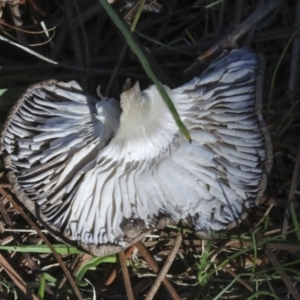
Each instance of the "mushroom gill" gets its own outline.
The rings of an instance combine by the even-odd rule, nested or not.
[[[138,83],[121,95],[121,105],[114,99],[98,100],[84,93],[76,82],[63,83],[53,80],[40,83],[29,88],[11,111],[1,136],[1,148],[9,178],[19,199],[43,224],[55,236],[99,256],[120,251],[141,238],[147,230],[159,227],[163,220],[184,221],[200,233],[209,234],[211,229],[218,230],[225,229],[238,223],[245,215],[245,209],[254,205],[264,191],[272,159],[271,143],[261,115],[262,76],[258,78],[260,71],[258,56],[244,49],[227,51],[210,65],[201,76],[174,90],[165,87],[183,121],[191,134],[192,142],[188,142],[180,133],[170,113],[154,85],[141,92]]]

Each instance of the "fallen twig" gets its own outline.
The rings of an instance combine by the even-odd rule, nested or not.
[[[254,289],[246,282],[241,278],[239,278],[241,277],[237,278],[238,283],[239,282],[247,289],[252,293],[254,292]],[[237,276],[237,274],[228,267],[227,266],[223,266],[223,270],[230,274],[233,278],[236,278]]]
[[[285,271],[281,268],[280,264],[268,245],[264,245],[263,248],[266,255],[273,266],[277,268],[276,269],[277,272],[280,276],[282,280],[285,284],[287,288],[295,300],[300,300],[300,295],[288,276],[287,275]],[[260,243],[263,239],[262,235],[258,232],[257,231],[256,236],[257,239]]]
[[[279,4],[281,0],[270,0],[264,4],[260,6],[247,18],[240,24],[233,29],[232,32],[225,36],[218,42],[204,53],[196,58],[198,60],[183,72],[190,72],[195,66],[200,61],[205,61],[209,57],[215,56],[220,53],[223,49],[232,48],[236,48],[237,46],[236,42],[250,30],[258,23],[263,19]]]
[[[293,201],[295,192],[297,188],[299,171],[300,165],[300,145],[299,143],[298,153],[294,170],[292,181],[290,189],[288,201],[287,202],[285,216],[282,229],[282,235],[283,239],[285,239],[287,231],[290,214],[290,208],[291,204]]]
[[[3,196],[7,198],[23,217],[37,232],[40,237],[42,238],[45,243],[51,250],[53,254],[53,255],[60,265],[68,280],[75,294],[79,300],[83,300],[83,299],[79,290],[72,276],[62,260],[58,254],[55,249],[38,227],[27,215],[23,210],[9,194],[0,187],[0,192]]]
[[[109,276],[105,276],[106,278],[105,283],[104,281],[103,288],[100,290],[102,291],[106,290],[107,287],[112,284],[112,283],[115,279],[117,274],[117,269],[113,264],[109,270],[108,275]],[[131,255],[135,247],[134,244],[127,249],[125,251],[125,259],[127,260]]]
[[[27,285],[14,269],[0,253],[0,264],[8,275],[16,285],[27,297],[27,299],[38,300],[39,300],[38,297],[33,294],[30,289]]]
[[[148,251],[146,247],[140,242],[139,242],[135,244],[141,254],[152,269],[154,273],[158,273],[159,271],[159,266]],[[162,282],[166,290],[172,299],[179,300],[180,300],[180,298],[175,290],[169,280],[165,277]]]
[[[141,254],[152,269],[154,273],[158,273],[159,271],[159,266],[148,251],[146,247],[140,242],[139,242],[135,244]],[[169,280],[165,277],[162,282],[166,290],[172,299],[176,300],[180,300],[180,298],[175,290]]]
[[[146,298],[146,300],[152,300],[161,284],[165,278],[167,273],[173,262],[177,254],[177,253],[182,241],[182,234],[180,233],[179,232],[175,240],[173,247],[170,252],[167,258],[165,263],[156,279],[149,292]]]
[[[122,272],[124,280],[125,288],[126,288],[127,298],[129,300],[134,300],[134,297],[131,284],[128,270],[126,262],[126,259],[124,251],[121,251],[119,254],[119,258]]]

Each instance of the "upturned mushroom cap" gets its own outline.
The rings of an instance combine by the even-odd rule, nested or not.
[[[211,229],[218,230],[232,227],[245,217],[246,208],[254,205],[264,191],[272,160],[271,143],[261,115],[262,78],[257,55],[243,49],[226,52],[209,66],[201,76],[174,90],[165,87],[183,121],[191,134],[192,142],[188,142],[180,133],[168,109],[153,85],[144,91],[140,90],[138,83],[121,95],[121,109],[115,99],[98,100],[84,93],[76,82],[62,83],[54,80],[38,84],[28,89],[12,110],[2,132],[1,145],[9,178],[19,199],[43,224],[55,236],[99,256],[117,252],[142,238],[146,231],[163,226],[168,222],[183,220],[197,231],[209,235]]]

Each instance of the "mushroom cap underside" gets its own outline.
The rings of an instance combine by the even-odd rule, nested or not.
[[[12,110],[5,124],[1,137],[1,148],[10,181],[18,198],[29,210],[54,236],[98,256],[116,253],[141,239],[152,228],[162,228],[169,223],[183,220],[197,231],[209,235],[211,228],[218,230],[232,227],[245,217],[245,209],[255,204],[265,190],[266,177],[270,170],[272,161],[271,142],[261,114],[262,82],[262,60],[256,55],[244,49],[237,49],[225,53],[210,65],[202,75],[174,90],[167,90],[178,112],[191,134],[193,140],[191,144],[183,138],[155,87],[151,86],[140,93],[140,98],[120,106],[115,99],[96,99],[83,92],[76,82],[63,83],[53,80],[37,84],[28,89]]]

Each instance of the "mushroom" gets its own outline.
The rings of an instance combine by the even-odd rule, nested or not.
[[[141,92],[138,83],[121,94],[121,102],[111,99],[96,99],[82,91],[79,85],[73,81],[66,83],[51,80],[31,86],[13,108],[4,127],[1,137],[1,150],[10,181],[18,198],[37,219],[57,238],[82,248],[94,255],[100,256],[118,252],[139,240],[151,229],[162,228],[169,223],[183,221],[201,235],[210,235],[211,229],[218,230],[232,228],[245,217],[247,208],[255,205],[264,192],[272,161],[271,142],[261,114],[262,79],[258,77],[261,72],[258,56],[244,48],[225,52],[208,66],[202,75],[175,89],[165,88],[191,135],[192,142],[187,141],[181,134],[170,113],[154,85]]]

